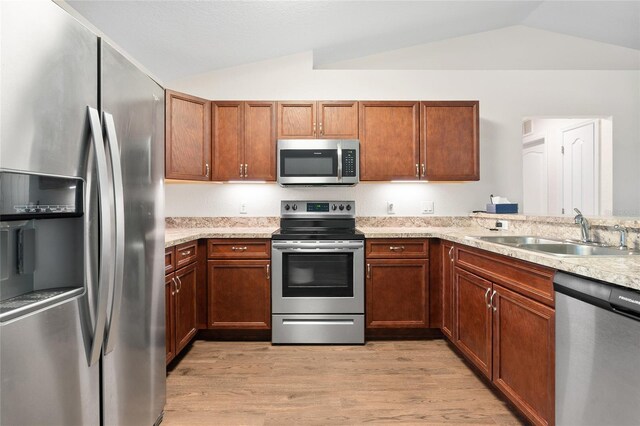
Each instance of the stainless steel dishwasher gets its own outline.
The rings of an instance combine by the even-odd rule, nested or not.
[[[556,304],[556,425],[640,425],[640,292],[559,272],[554,277]]]

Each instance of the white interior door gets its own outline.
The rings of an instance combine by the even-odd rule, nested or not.
[[[523,165],[523,210],[524,214],[543,215],[548,214],[547,180],[547,167],[545,143],[545,138],[527,143],[523,145],[522,161]]]
[[[599,215],[598,207],[599,203],[599,141],[597,124],[594,120],[563,130],[563,149],[563,207],[565,213],[571,214],[574,208],[579,208],[584,215]]]

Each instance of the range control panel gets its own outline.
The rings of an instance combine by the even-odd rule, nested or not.
[[[286,200],[281,202],[281,216],[286,217],[355,217],[355,201],[308,201]]]
[[[356,177],[356,150],[352,149],[345,149],[341,151],[343,156],[342,160],[343,164],[343,169],[342,174],[346,177]]]

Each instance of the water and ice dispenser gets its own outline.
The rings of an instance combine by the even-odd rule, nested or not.
[[[85,275],[84,248],[85,224],[83,216],[83,180],[78,178],[0,171],[0,322],[4,322],[29,313],[82,293],[84,289]]]

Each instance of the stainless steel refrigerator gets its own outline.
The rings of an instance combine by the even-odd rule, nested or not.
[[[162,257],[164,248],[163,179],[164,137],[164,90],[115,50],[54,3],[42,0],[25,2],[0,1],[0,425],[151,425],[161,420],[165,399],[165,313]]]

